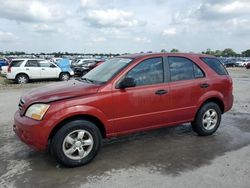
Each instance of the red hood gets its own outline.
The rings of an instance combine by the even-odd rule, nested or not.
[[[71,80],[69,81],[62,82],[55,84],[50,84],[46,86],[31,90],[31,91],[25,94],[22,98],[25,102],[25,106],[29,106],[32,103],[42,102],[46,103],[58,100],[60,100],[73,97],[81,96],[91,94],[93,94],[97,92],[100,86],[79,81],[75,80]]]

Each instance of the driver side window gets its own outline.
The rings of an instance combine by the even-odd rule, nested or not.
[[[136,86],[149,85],[160,83],[164,82],[163,81],[163,63],[162,58],[158,57],[156,58],[151,58],[143,61],[133,68],[133,69],[129,71],[126,77],[134,78],[136,83]]]

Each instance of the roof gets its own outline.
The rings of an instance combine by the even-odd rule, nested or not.
[[[130,58],[134,59],[148,57],[163,56],[178,56],[193,57],[213,57],[215,56],[204,54],[188,53],[138,53],[136,54],[123,55],[119,57]]]

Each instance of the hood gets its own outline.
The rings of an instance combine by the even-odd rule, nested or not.
[[[88,84],[90,83],[83,82],[76,80],[69,80],[71,81],[66,81],[54,84],[50,84],[46,86],[31,90],[31,91],[25,94],[22,98],[25,102],[25,106],[30,104],[33,103],[42,102],[46,103],[58,100],[81,96],[97,93],[98,89],[101,85]]]

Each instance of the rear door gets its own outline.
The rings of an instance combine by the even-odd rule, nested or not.
[[[205,74],[199,66],[191,60],[185,57],[180,57],[169,56],[167,59],[169,70],[170,80],[169,84],[170,90],[169,94],[170,96],[170,106],[171,110],[169,114],[169,119],[171,123],[191,120],[194,118],[197,108],[199,98],[206,92],[208,88],[207,81]]]
[[[41,75],[40,70],[41,70],[39,62],[41,60],[28,60],[25,65],[24,68],[24,70],[28,75],[30,79],[40,79],[41,77]]]

